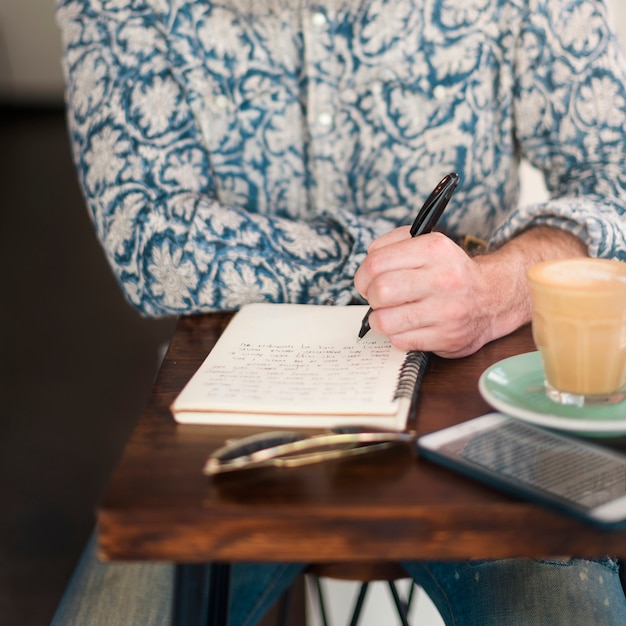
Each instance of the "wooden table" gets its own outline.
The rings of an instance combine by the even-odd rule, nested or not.
[[[626,532],[605,532],[534,504],[522,502],[417,457],[410,447],[290,470],[269,469],[211,480],[200,473],[207,455],[230,437],[255,432],[249,428],[176,425],[167,408],[209,351],[230,316],[222,313],[181,319],[162,366],[149,401],[117,467],[98,512],[99,556],[106,560],[165,560],[180,564],[179,615],[187,615],[188,576],[204,575],[203,564],[241,561],[350,562],[419,559],[450,559],[569,555],[589,557],[607,554],[626,555]],[[458,360],[432,359],[423,381],[416,413],[417,432],[421,435],[490,411],[478,392],[477,381],[484,369],[503,358],[535,349],[528,326],[480,350],[477,354]],[[226,569],[215,570],[215,581],[223,586]],[[222,595],[226,587],[212,589]]]

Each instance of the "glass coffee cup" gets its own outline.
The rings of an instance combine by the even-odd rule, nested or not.
[[[626,263],[608,259],[574,258],[543,262],[531,267],[528,274],[533,306],[532,328],[534,341],[540,353],[544,368],[546,393],[550,399],[561,404],[584,406],[610,405],[623,401],[626,395]]]

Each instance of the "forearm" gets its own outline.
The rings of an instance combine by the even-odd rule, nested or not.
[[[489,315],[489,323],[485,325],[485,335],[483,344],[509,333],[531,320],[531,303],[526,274],[529,267],[541,261],[587,255],[585,244],[578,238],[564,231],[548,227],[537,227],[525,231],[495,251],[475,257],[474,261],[480,278],[477,283],[479,290],[479,307]]]
[[[324,214],[325,206],[313,206],[307,198],[305,160],[297,158],[298,135],[289,136],[288,150],[253,160],[249,154],[266,154],[265,132],[258,131],[258,143],[243,149],[239,118],[213,125],[205,121],[220,114],[209,107],[200,113],[177,66],[167,55],[169,43],[155,20],[134,13],[130,6],[120,11],[99,8],[98,2],[59,2],[58,18],[64,34],[68,114],[71,139],[81,183],[96,231],[119,283],[131,303],[145,315],[185,314],[237,308],[248,301],[347,303],[356,295],[351,280],[371,241],[396,225],[381,212],[356,216],[340,209]],[[120,54],[131,40],[137,54]],[[300,103],[295,100],[288,102],[300,114]],[[281,131],[274,134],[281,144]]]

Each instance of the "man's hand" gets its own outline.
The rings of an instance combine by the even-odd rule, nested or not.
[[[538,227],[523,233],[496,251],[472,258],[450,239],[437,232],[410,238],[408,227],[401,227],[375,240],[369,248],[368,255],[355,275],[355,287],[368,301],[373,310],[369,320],[372,330],[389,335],[393,344],[403,349],[418,349],[433,352],[443,357],[454,358],[471,354],[488,342],[511,332],[531,320],[531,302],[525,273],[529,267],[542,260],[586,255],[585,246],[579,239],[563,231],[546,227]]]

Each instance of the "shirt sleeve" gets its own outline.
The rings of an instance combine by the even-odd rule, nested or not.
[[[68,118],[72,147],[80,181],[95,228],[117,280],[129,301],[143,314],[155,316],[238,309],[245,302],[264,301],[328,304],[344,304],[359,298],[352,279],[372,240],[395,225],[384,217],[354,219],[321,211],[298,220],[289,217],[256,213],[220,203],[215,180],[211,173],[211,160],[184,90],[172,73],[169,47],[161,24],[149,10],[130,14],[128,8],[101,8],[96,1],[57,0],[57,21],[63,34]]]
[[[521,207],[508,216],[495,233],[490,243],[492,247],[498,246],[523,230],[538,225],[553,226],[570,232],[583,240],[592,256],[626,259],[626,63],[615,34],[609,28],[604,3],[587,0],[532,0],[528,2],[527,17],[518,39],[514,111],[517,140],[528,160],[545,173],[550,199],[544,203]]]

